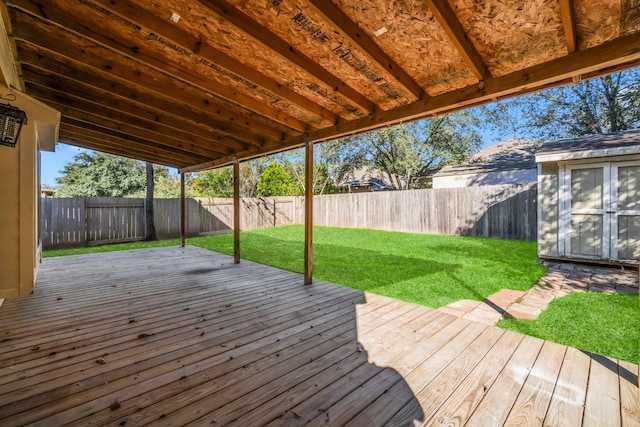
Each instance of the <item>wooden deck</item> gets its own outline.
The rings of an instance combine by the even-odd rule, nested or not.
[[[167,426],[200,425],[288,425],[374,426],[380,425],[553,426],[639,426],[638,366],[617,361],[455,317],[430,309],[319,282],[303,287],[300,275],[244,261],[234,266],[232,258],[189,246],[47,259],[42,266],[34,296],[6,301],[0,309],[0,426],[35,425],[93,425],[138,426],[152,424]]]

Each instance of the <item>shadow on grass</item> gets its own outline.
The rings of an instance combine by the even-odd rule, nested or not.
[[[423,240],[407,234],[407,248],[401,249],[408,253],[403,255],[362,248],[364,241],[354,242],[350,235],[350,230],[344,230],[345,245],[322,243],[325,239],[320,232],[314,247],[314,278],[435,308],[463,299],[471,299],[481,301],[500,289],[508,287],[508,278],[516,275],[503,270],[501,263],[494,265],[491,261],[495,256],[488,255],[497,242],[485,242],[481,239],[474,239],[469,242],[473,250],[456,249],[451,244],[445,247],[456,255],[443,254],[445,245],[425,246]],[[285,239],[258,233],[247,233],[242,236],[242,258],[301,273],[303,269],[303,242],[292,238],[290,233]],[[229,237],[217,236],[217,240],[191,239],[190,243],[231,254],[232,243]],[[438,260],[428,259],[432,252]],[[376,241],[384,247],[388,243]],[[393,243],[389,241],[389,247],[393,248]]]

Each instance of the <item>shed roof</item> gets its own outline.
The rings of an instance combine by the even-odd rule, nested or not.
[[[536,169],[536,164],[535,155],[537,150],[542,144],[542,142],[518,138],[513,138],[484,148],[471,155],[466,161],[458,165],[452,165],[446,166],[433,176],[440,176],[461,175],[502,171],[528,169]]]
[[[633,129],[614,133],[590,135],[546,142],[536,153],[536,162],[542,162],[590,158],[631,155],[632,154],[640,154],[640,129]]]
[[[302,145],[306,141],[321,141],[405,121],[422,118],[562,84],[640,65],[640,6],[630,1],[600,0],[597,7],[584,0],[413,0],[398,2],[373,0],[6,0],[0,5],[5,29],[0,45],[3,75],[6,83],[62,111],[61,142],[177,167],[189,172]]]

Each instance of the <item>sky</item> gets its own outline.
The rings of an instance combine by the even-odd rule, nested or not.
[[[74,155],[82,151],[91,151],[62,143],[58,143],[54,152],[41,151],[41,182],[43,186],[53,187],[57,187],[56,178],[60,176],[65,164],[73,161]],[[497,135],[494,133],[487,131],[481,135],[483,140],[483,147],[514,137],[516,135]],[[176,169],[170,169],[170,173],[177,173]]]
[[[61,143],[57,143],[56,146],[55,152],[51,152],[41,151],[41,182],[43,186],[53,187],[57,186],[55,178],[60,176],[65,164],[72,161],[74,155],[83,150],[83,149]]]

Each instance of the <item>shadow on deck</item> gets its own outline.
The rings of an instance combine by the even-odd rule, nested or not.
[[[433,310],[317,281],[311,286],[303,286],[300,275],[245,261],[235,266],[231,258],[195,247],[154,249],[45,259],[33,297],[7,300],[0,309],[0,422],[4,426],[31,424],[40,425],[245,425],[467,425],[488,426],[508,424],[582,425],[596,420],[614,426],[638,418],[638,366],[586,354],[574,349],[462,319]]]

